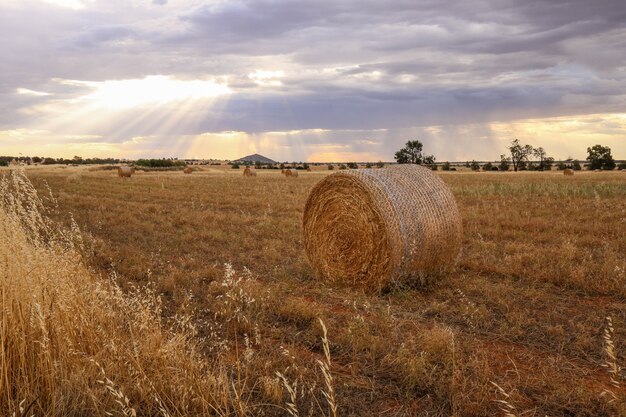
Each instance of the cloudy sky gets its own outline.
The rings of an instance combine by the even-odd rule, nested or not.
[[[147,157],[236,158],[256,151],[277,160],[315,161],[392,160],[394,151],[409,139],[419,138],[438,160],[498,159],[512,138],[544,148],[555,158],[585,158],[587,147],[599,143],[612,147],[615,158],[626,158],[626,3],[622,0],[253,0],[241,1],[171,0],[0,0],[0,154],[17,155]]]

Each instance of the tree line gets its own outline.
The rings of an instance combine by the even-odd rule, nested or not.
[[[20,156],[16,157],[12,156],[0,156],[0,166],[7,166],[14,161],[25,164],[41,164],[46,165],[61,164],[65,165],[110,164],[118,164],[122,160],[113,158],[83,158],[79,156],[75,156],[71,159],[34,156],[33,157],[27,156]]]
[[[466,162],[465,166],[473,170],[498,171],[509,171],[512,166],[514,171],[529,170],[543,171],[552,169],[555,164],[555,158],[549,156],[543,147],[534,147],[528,144],[522,144],[518,139],[514,139],[507,148],[510,154],[502,154],[498,165],[488,162],[482,165],[475,161]],[[424,154],[423,145],[419,140],[409,140],[402,149],[396,152],[394,158],[398,164],[416,164],[428,166],[433,170],[437,170],[436,158],[432,155]],[[610,147],[597,144],[587,148],[588,155],[586,159],[588,170],[603,170],[626,169],[626,162],[616,163],[611,153]],[[576,170],[583,169],[580,161],[570,158],[557,163],[557,169],[562,170],[568,168]],[[441,167],[445,170],[456,170],[446,161]]]

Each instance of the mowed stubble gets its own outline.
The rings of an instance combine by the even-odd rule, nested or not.
[[[382,295],[367,295],[349,288],[336,288],[316,280],[304,253],[301,232],[302,211],[308,192],[328,171],[301,172],[299,178],[286,178],[277,171],[259,170],[256,178],[244,178],[241,170],[214,168],[188,175],[180,173],[140,173],[127,180],[112,173],[82,170],[79,178],[68,179],[74,169],[34,169],[29,174],[37,186],[48,183],[59,200],[58,220],[65,220],[69,211],[92,240],[88,264],[100,271],[116,271],[124,288],[152,284],[165,300],[164,317],[194,310],[197,322],[218,325],[215,297],[223,296],[215,287],[223,284],[225,264],[246,275],[246,290],[255,296],[239,326],[223,325],[218,334],[230,348],[259,332],[260,340],[245,371],[257,403],[276,397],[269,382],[277,370],[304,384],[324,386],[315,362],[325,354],[319,341],[321,332],[317,318],[322,318],[328,328],[339,409],[343,415],[411,415],[428,412],[432,415],[492,415],[498,412],[499,391],[490,383],[495,382],[508,393],[517,410],[534,410],[541,415],[611,415],[614,409],[600,393],[609,386],[602,337],[606,316],[612,316],[618,359],[624,364],[626,328],[626,173],[583,172],[569,178],[559,173],[440,173],[458,200],[464,225],[463,250],[457,270],[425,288],[393,288]],[[299,400],[305,410],[310,399],[305,392]],[[226,359],[236,362],[235,353]]]

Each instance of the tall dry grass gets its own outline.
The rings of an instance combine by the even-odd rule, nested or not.
[[[61,229],[45,216],[44,203],[22,171],[14,170],[0,180],[0,285],[1,300],[0,337],[0,416],[40,415],[53,416],[115,415],[156,415],[171,416],[235,414],[234,409],[242,410],[246,404],[234,404],[230,391],[231,384],[218,365],[200,354],[194,340],[195,329],[182,318],[170,328],[161,322],[160,299],[153,291],[145,290],[123,293],[113,279],[106,280],[95,276],[82,262],[80,254],[81,237],[77,227],[70,230]]]

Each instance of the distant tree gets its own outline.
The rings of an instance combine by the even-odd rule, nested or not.
[[[559,161],[557,164],[557,170],[564,170],[568,168],[568,164],[562,161]]]
[[[474,171],[479,171],[480,169],[480,167],[479,163],[474,160],[473,159],[470,163],[470,168]]]
[[[606,146],[598,145],[594,145],[593,147],[587,148],[588,156],[586,159],[590,162],[590,169],[595,170],[593,169],[613,170],[616,165],[614,160],[612,156],[610,147]]]
[[[540,160],[537,169],[541,171],[546,170],[550,170],[554,162],[554,158],[547,156],[547,154],[543,147],[533,148],[533,155]]]
[[[533,152],[533,147],[530,145],[521,145],[518,139],[513,140],[508,148],[511,154],[511,160],[513,164],[514,171],[525,169],[528,159]]]
[[[580,171],[582,168],[580,162],[578,160],[574,160],[571,165],[573,170],[578,171]]]
[[[33,162],[36,163],[41,163],[43,159],[40,157],[35,156],[35,157],[32,158]]]
[[[348,162],[347,165],[348,168],[351,169],[358,169],[358,164],[355,162]]]
[[[511,159],[507,157],[503,154],[504,155],[500,155],[500,159],[501,158],[499,166],[498,165],[499,171],[508,171],[510,167],[510,163]]]
[[[43,160],[43,164],[46,165],[56,164],[58,162],[53,158],[47,157]]]
[[[310,167],[308,163],[304,162],[306,163],[303,163],[303,169],[306,170],[310,168],[308,167]]]
[[[365,168],[372,168],[372,164],[368,162],[367,164],[366,162]]]
[[[445,171],[450,171],[451,166],[449,162],[447,160],[442,166],[442,170]]]
[[[0,166],[5,166],[5,167],[9,165],[9,163],[8,162],[4,160],[0,160]]]
[[[344,164],[340,164],[339,166],[339,170],[343,170],[347,169],[346,165]]]
[[[334,165],[332,164],[328,164],[327,166],[328,170],[334,170]]]
[[[418,140],[413,140],[406,143],[405,147],[396,152],[394,157],[398,164],[420,164],[430,165],[435,162],[435,157],[432,155],[423,155],[423,144]]]
[[[617,169],[620,170],[626,170],[626,161],[624,161],[620,162],[617,166]]]
[[[235,163],[234,162],[231,166],[232,169],[238,169],[240,168],[239,164]]]
[[[466,168],[471,168],[471,164],[470,161],[466,161],[464,165]]]
[[[486,171],[491,171],[494,166],[493,165],[491,162],[486,162],[482,167],[483,170]]]
[[[376,164],[377,169],[378,168],[382,168],[384,167],[384,163],[383,162],[379,160]]]

